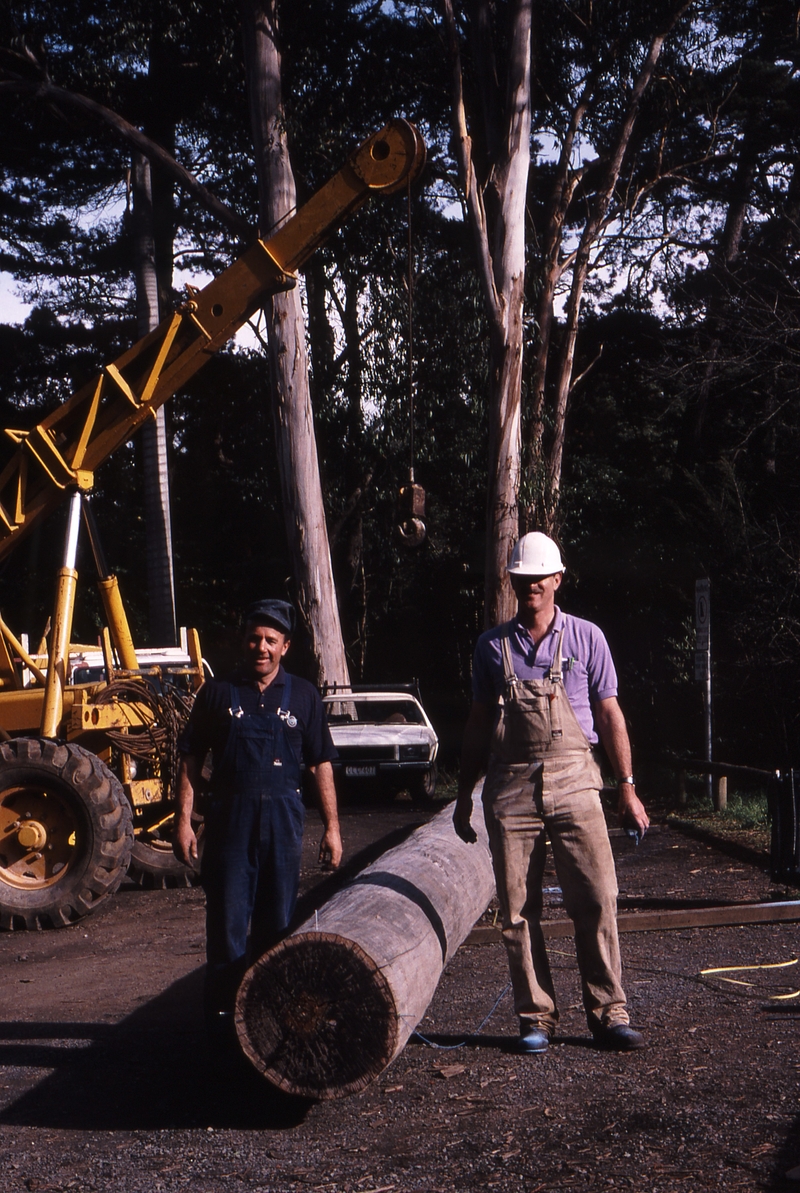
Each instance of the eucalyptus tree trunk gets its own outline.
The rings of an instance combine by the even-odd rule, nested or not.
[[[321,485],[309,385],[304,316],[297,288],[272,296],[265,306],[274,421],[284,514],[300,608],[309,630],[318,683],[350,681],[336,597]],[[294,210],[296,203],[295,183],[288,150],[281,86],[281,59],[278,41],[278,0],[243,0],[243,29],[251,118],[259,187],[259,223],[262,236],[274,228]]]
[[[676,462],[681,468],[693,469],[701,456],[704,434],[712,404],[712,392],[723,346],[724,316],[730,282],[730,272],[735,266],[740,254],[746,219],[758,168],[759,154],[763,147],[764,135],[761,125],[752,120],[739,144],[739,157],[731,183],[725,221],[720,242],[710,262],[716,286],[711,291],[706,308],[705,325],[708,340],[699,388],[696,398],[687,405],[678,439]]]
[[[176,644],[177,636],[174,573],[165,410],[162,405],[154,419],[147,422],[141,430],[140,441],[143,469],[150,637],[153,643],[163,646]],[[131,170],[133,205],[137,335],[142,338],[159,324],[159,288],[156,264],[151,173],[149,160],[138,153],[134,153]]]
[[[465,108],[459,39],[451,0],[443,0],[445,27],[450,52],[454,138],[470,226],[476,246],[480,280],[490,326],[489,427],[489,469],[486,528],[485,625],[492,626],[511,617],[516,606],[505,569],[519,531],[518,504],[521,434],[521,393],[525,267],[525,206],[530,160],[531,98],[531,0],[514,0],[509,4],[504,55],[507,64],[504,92],[500,92],[492,46],[490,0],[476,0],[472,9],[471,24],[475,71],[483,124],[481,140],[486,147],[486,161],[476,162]]]
[[[606,162],[604,179],[594,200],[582,232],[572,268],[572,279],[566,310],[565,329],[556,365],[554,404],[554,432],[547,462],[547,493],[542,528],[553,532],[560,493],[568,405],[573,387],[575,351],[580,313],[592,250],[603,230],[619,178],[624,157],[629,146],[644,95],[652,80],[665,41],[670,31],[690,5],[691,0],[680,0],[653,35],[646,56],[630,91],[628,101]]]
[[[691,0],[679,0],[653,34],[640,69],[632,85],[603,166],[602,181],[592,199],[577,248],[564,252],[563,233],[566,214],[583,171],[572,166],[575,140],[594,96],[593,91],[602,66],[599,60],[585,82],[566,129],[546,216],[542,239],[543,266],[537,308],[537,333],[532,374],[532,430],[529,450],[535,495],[527,510],[521,511],[524,529],[539,528],[553,534],[557,527],[568,408],[573,389],[580,378],[574,378],[575,351],[585,286],[590,270],[592,253],[607,226],[625,155],[631,142],[643,98],[652,81],[665,40],[691,4]],[[555,291],[563,273],[572,269],[563,334],[557,355],[552,352]],[[544,442],[545,408],[550,380],[552,434],[548,446]]]

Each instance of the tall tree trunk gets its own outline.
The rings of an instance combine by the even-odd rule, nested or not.
[[[142,429],[140,441],[143,467],[150,638],[155,645],[173,645],[177,639],[177,631],[165,412],[163,405],[157,412],[156,418],[147,422]],[[159,321],[159,289],[156,261],[151,174],[149,160],[137,152],[132,159],[132,185],[134,226],[137,335],[141,338],[157,326]]]
[[[363,552],[364,500],[370,484],[370,472],[365,467],[363,403],[363,361],[359,317],[362,289],[359,279],[348,268],[342,271],[345,288],[345,302],[340,311],[345,340],[346,376],[344,386],[348,407],[348,456],[345,475],[345,491],[347,499],[342,516],[337,526],[342,541],[337,555],[341,592],[344,583],[342,612],[351,659],[355,659],[358,673],[363,680],[366,655],[366,590]]]
[[[531,0],[513,0],[508,7],[505,54],[507,75],[502,101],[497,94],[496,64],[491,53],[491,17],[489,0],[476,0],[473,10],[475,57],[484,124],[483,139],[490,157],[478,178],[464,100],[459,41],[451,0],[442,0],[451,65],[454,137],[470,226],[476,246],[479,274],[490,325],[489,417],[489,469],[486,530],[485,623],[488,627],[510,618],[516,606],[505,569],[519,529],[518,508],[521,432],[521,393],[525,259],[525,206],[530,159],[531,100]]]
[[[572,279],[566,312],[565,330],[557,363],[555,385],[553,438],[547,461],[545,503],[543,513],[543,529],[552,532],[555,526],[560,495],[567,411],[573,384],[575,352],[581,306],[593,248],[602,233],[639,112],[642,99],[651,81],[667,35],[690,5],[691,0],[680,0],[661,27],[653,36],[645,59],[631,90],[627,106],[606,164],[603,181],[594,200],[580,239],[573,266]]]
[[[751,200],[764,134],[759,122],[751,121],[740,144],[739,158],[731,185],[722,237],[710,266],[714,284],[707,305],[704,329],[708,337],[700,386],[695,399],[687,405],[678,439],[676,462],[681,468],[692,469],[701,457],[706,428],[712,403],[712,393],[722,347],[723,317],[732,281],[730,274],[739,257],[748,207]]]
[[[298,289],[273,296],[265,307],[277,450],[285,519],[300,607],[309,630],[318,683],[350,682],[336,596],[322,494],[309,386],[304,319]],[[278,42],[278,0],[243,0],[243,29],[252,126],[258,176],[261,233],[267,232],[293,211],[296,203],[295,183],[289,157],[281,88],[281,60]]]
[[[556,289],[565,267],[561,254],[564,222],[575,190],[584,171],[572,166],[575,141],[587,111],[596,80],[593,72],[587,79],[578,102],[572,112],[562,146],[546,214],[542,239],[542,262],[536,316],[536,336],[531,374],[531,402],[532,410],[530,440],[528,447],[529,466],[535,474],[531,478],[535,496],[532,508],[522,511],[525,531],[540,525],[542,506],[546,506],[546,469],[544,465],[544,416],[546,400],[547,367],[551,348]]]

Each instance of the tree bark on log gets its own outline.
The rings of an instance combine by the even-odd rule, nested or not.
[[[468,846],[455,835],[449,806],[363,872],[285,940],[262,957],[245,974],[236,1002],[236,1025],[241,1047],[254,1066],[274,1085],[288,1093],[326,1101],[358,1092],[376,1078],[402,1050],[430,1003],[443,970],[494,894],[494,879],[480,800],[476,795],[473,823],[480,840]]]

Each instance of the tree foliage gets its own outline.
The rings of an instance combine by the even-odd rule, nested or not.
[[[527,190],[522,401],[522,526],[543,521],[557,530],[567,556],[564,606],[600,622],[614,647],[640,756],[693,755],[701,748],[700,696],[691,679],[693,582],[711,576],[717,749],[729,761],[776,766],[795,761],[800,693],[798,414],[799,289],[798,42],[791,12],[775,0],[700,0],[690,5],[540,0],[533,8],[532,167]],[[338,168],[350,147],[397,113],[419,122],[431,150],[423,190],[412,197],[416,478],[428,492],[428,539],[412,554],[397,540],[397,493],[410,468],[406,196],[366,208],[311,260],[303,277],[314,409],[328,524],[349,662],[354,676],[384,681],[420,674],[446,735],[469,688],[469,656],[480,625],[486,549],[491,323],[457,180],[441,9],[406,3],[316,0],[283,8],[286,121],[300,201]],[[238,5],[65,2],[57,6],[9,4],[2,14],[0,260],[34,305],[23,327],[1,326],[0,400],[6,425],[28,425],[133,338],[131,239],[126,194],[130,149],[88,116],[2,86],[13,74],[29,80],[44,68],[54,84],[102,103],[157,139],[247,223],[255,224],[258,200],[245,94]],[[240,604],[265,591],[292,592],[263,373],[257,354],[224,352],[172,404],[170,422],[180,620],[200,624],[212,661],[224,657]],[[125,449],[100,473],[96,505],[139,630],[143,624],[141,500],[132,449]],[[504,94],[481,89],[490,47],[498,81],[505,77],[509,0],[496,0],[483,47],[469,24],[483,5],[454,5],[469,119],[484,186],[496,158],[479,105],[500,103]],[[47,615],[60,530],[48,526],[8,563],[0,580],[0,607],[14,625],[38,635]],[[218,271],[237,251],[237,235],[163,178],[172,254],[168,270]],[[657,35],[664,39],[630,121],[634,91]],[[99,611],[88,596],[78,612],[82,635],[95,633]],[[583,243],[585,270],[575,289]]]

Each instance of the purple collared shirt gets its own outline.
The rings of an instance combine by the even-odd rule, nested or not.
[[[553,626],[536,647],[520,619],[514,618],[509,641],[512,661],[517,678],[523,680],[544,679],[554,661],[558,636],[563,626],[562,659],[564,689],[581,727],[592,744],[598,741],[592,710],[593,702],[616,696],[618,692],[617,675],[607,642],[601,630],[591,622],[565,614],[556,605]],[[496,704],[503,692],[504,670],[502,658],[500,627],[495,627],[479,637],[474,654],[472,683],[473,700],[488,705]]]

